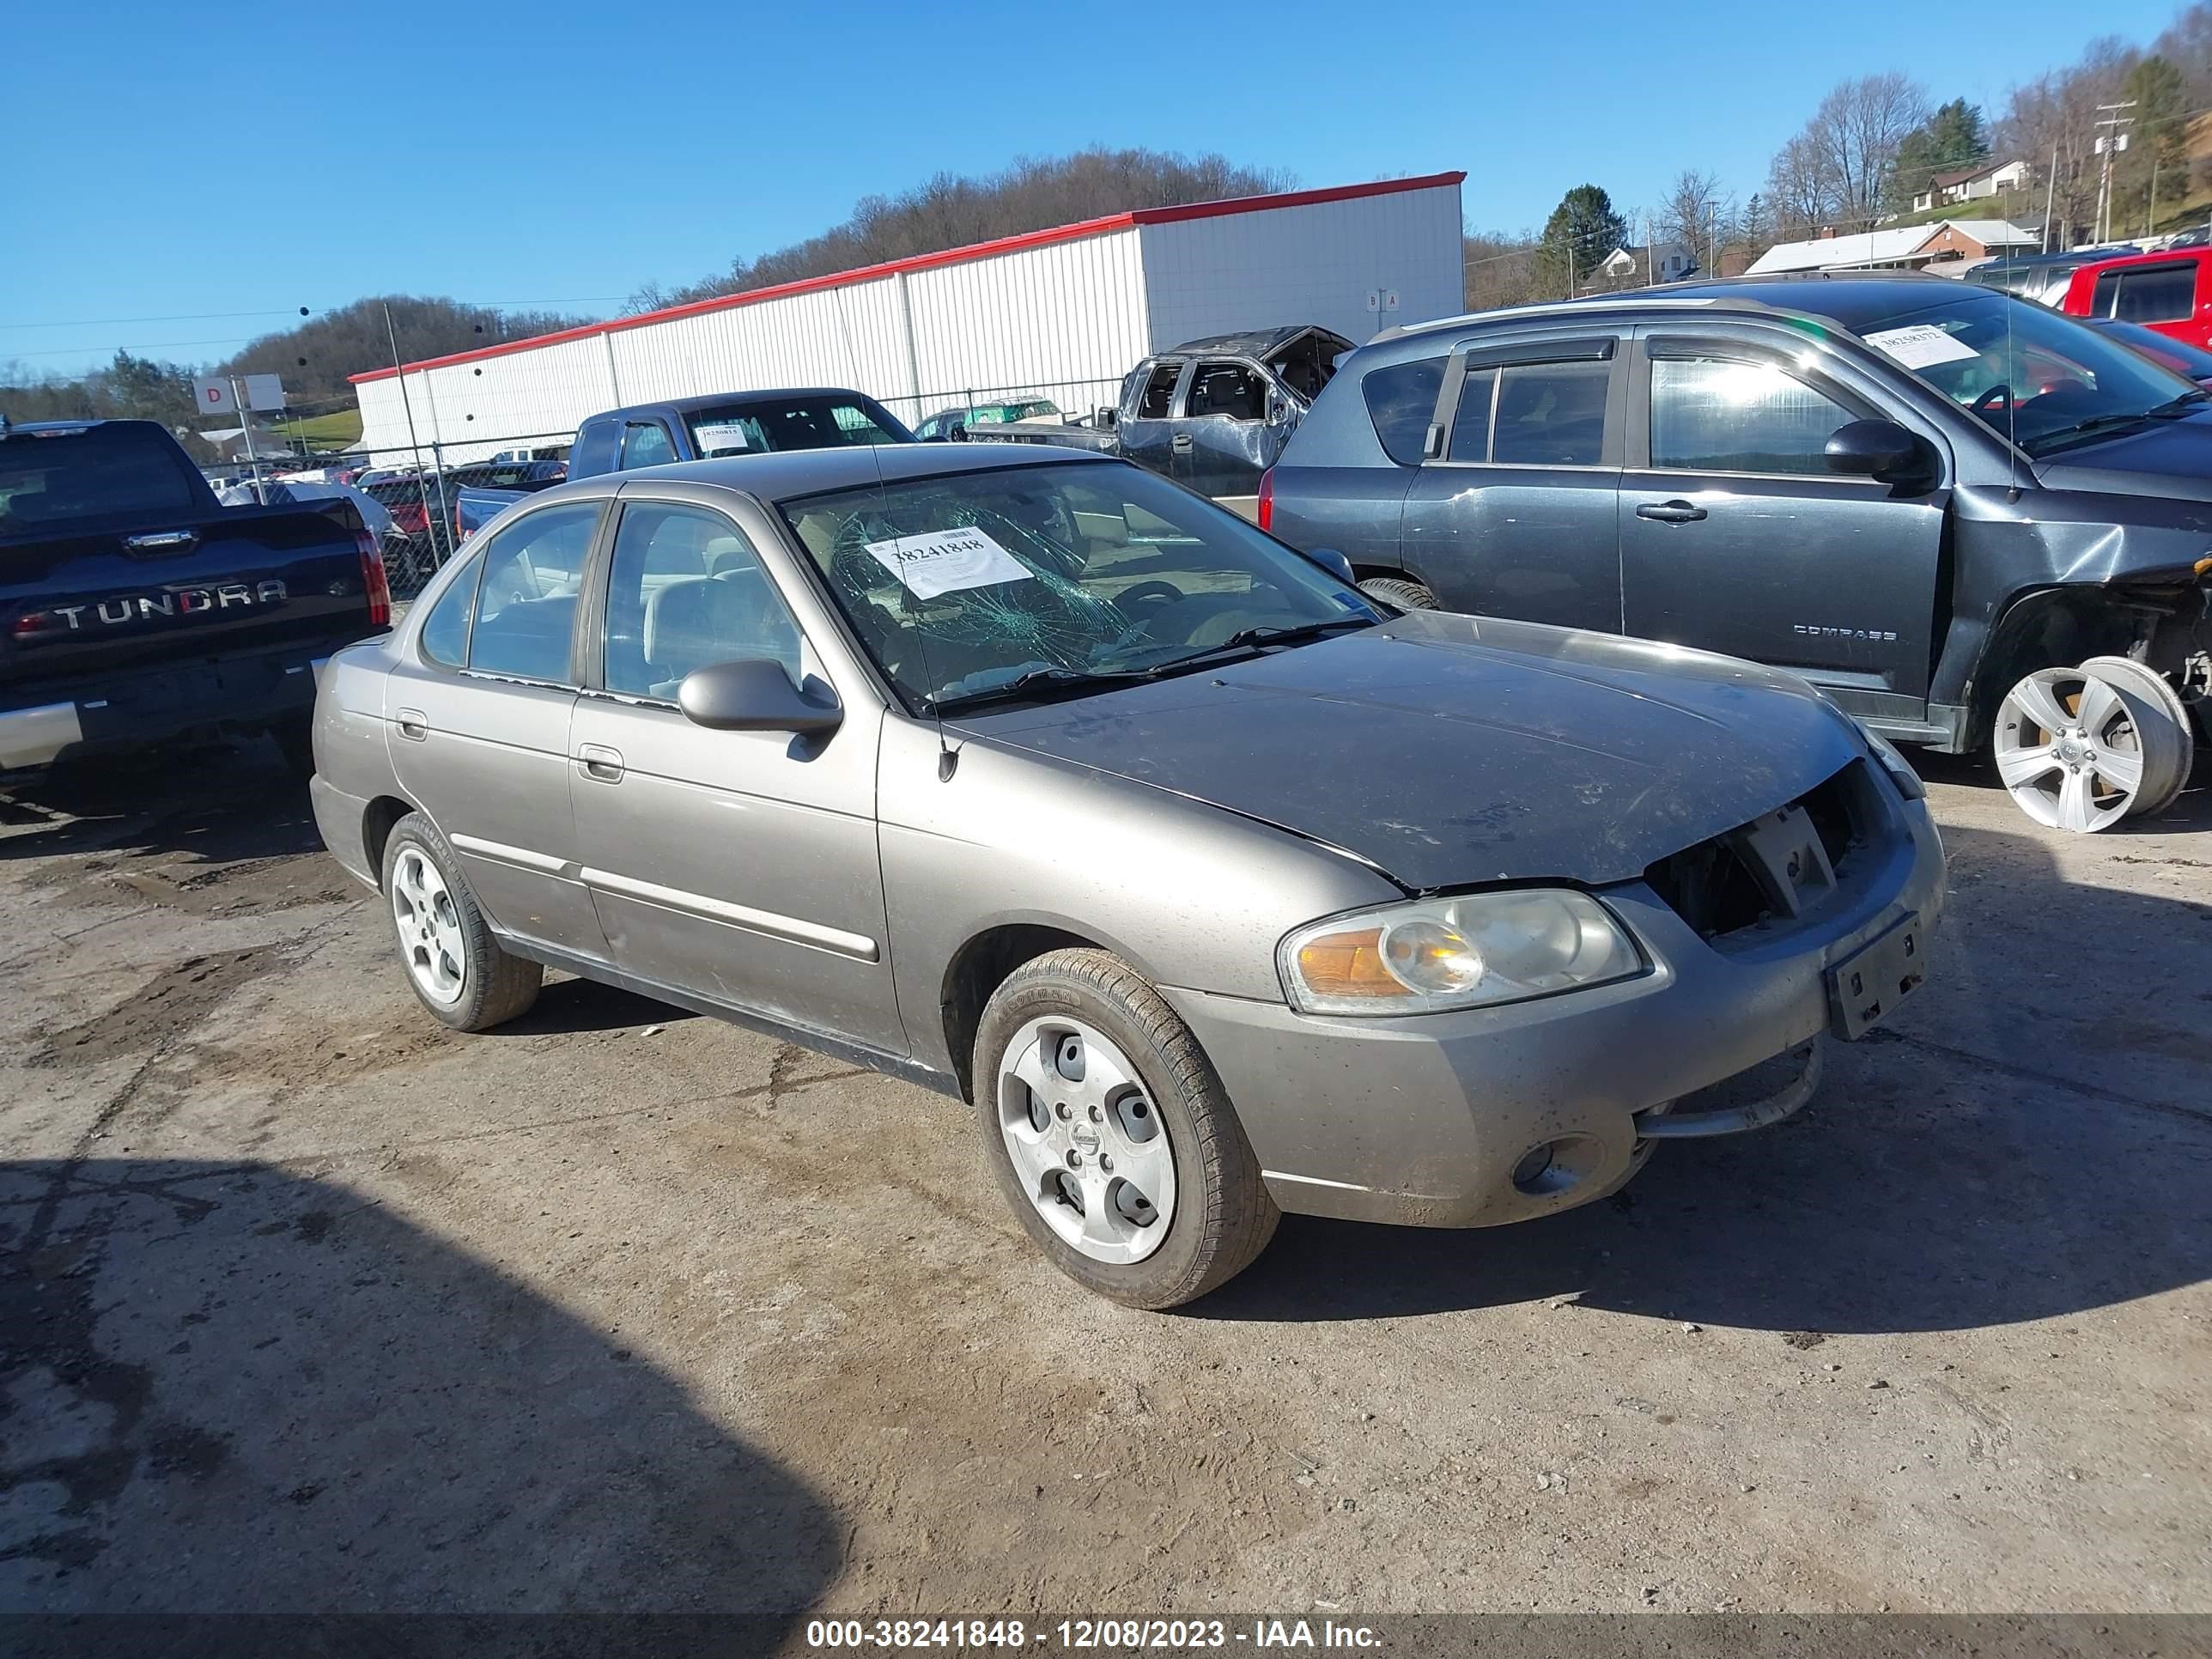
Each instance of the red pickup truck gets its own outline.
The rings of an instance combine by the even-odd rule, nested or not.
[[[2133,322],[2198,347],[2212,347],[2212,247],[2198,246],[2105,259],[2083,265],[2073,274],[2059,308],[2069,315]]]

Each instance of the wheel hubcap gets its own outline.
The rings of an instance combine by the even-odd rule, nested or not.
[[[443,1006],[459,1001],[466,987],[466,958],[459,915],[450,890],[437,866],[418,848],[410,846],[404,848],[394,866],[392,902],[399,946],[412,978],[425,996]]]
[[[2075,669],[2045,669],[2027,676],[2008,694],[1998,713],[1994,756],[2001,778],[2017,805],[2039,823],[2081,834],[2102,830],[2127,815],[2146,792],[2143,725],[2131,700],[2100,678]]]
[[[1133,1066],[1108,1038],[1081,1021],[1054,1016],[1031,1020],[1018,1031],[1003,1054],[998,1082],[999,1118],[1006,1148],[1022,1187],[1039,1214],[1062,1241],[1092,1260],[1117,1265],[1143,1261],[1161,1245],[1173,1218],[1176,1191],[1175,1161],[1168,1135]]]

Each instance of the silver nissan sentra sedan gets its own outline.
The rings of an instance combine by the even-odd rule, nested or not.
[[[491,1027],[526,1010],[550,965],[888,1070],[975,1103],[987,1162],[1036,1243],[1070,1277],[1126,1304],[1165,1309],[1221,1285],[1262,1251],[1282,1210],[1436,1226],[1492,1226],[1591,1202],[1626,1182],[1662,1139],[1752,1129],[1805,1103],[1826,1037],[1856,1038],[1919,983],[1942,890],[1943,858],[1917,780],[1898,756],[1790,675],[1699,653],[1480,617],[1396,612],[1359,592],[1333,555],[1304,556],[1150,471],[1066,450],[976,446],[847,448],[730,459],[592,477],[518,503],[437,576],[398,629],[332,656],[320,678],[313,800],[332,854],[386,897],[401,962],[428,1011],[462,1030]]]

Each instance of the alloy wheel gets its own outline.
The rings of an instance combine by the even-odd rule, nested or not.
[[[999,1123],[1006,1148],[1025,1194],[1053,1231],[1073,1249],[1101,1263],[1124,1264],[1144,1260],[1161,1245],[1173,1220],[1177,1176],[1170,1138],[1134,1067],[1109,1039],[1081,1020],[1049,1015],[1024,1024],[1003,1052],[998,1081]]]
[[[2048,668],[2029,673],[2008,692],[1999,709],[1994,738],[1994,759],[2004,785],[2021,810],[2038,823],[2080,834],[2103,830],[2164,793],[2172,770],[2185,761],[2166,727],[2134,694],[2079,668]]]
[[[425,997],[441,1005],[458,1003],[466,988],[466,953],[459,913],[442,873],[421,848],[409,844],[402,850],[393,866],[392,903],[400,949],[411,975]]]

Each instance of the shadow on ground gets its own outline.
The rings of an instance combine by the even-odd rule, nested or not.
[[[95,849],[155,858],[179,856],[209,865],[322,852],[304,781],[285,765],[273,741],[259,740],[94,757],[12,777],[0,789],[0,859],[43,858]]]
[[[635,1609],[750,1616],[750,1650],[771,1650],[841,1565],[841,1535],[823,1502],[798,1480],[713,1421],[620,1330],[594,1328],[507,1275],[343,1187],[252,1164],[104,1161],[0,1164],[0,1610],[533,1613]]]
[[[1870,1042],[1832,1046],[1822,1092],[1801,1115],[1754,1135],[1662,1146],[1644,1172],[1612,1200],[1541,1222],[1478,1232],[1434,1232],[1288,1217],[1259,1264],[1189,1311],[1223,1319],[1297,1321],[1401,1316],[1577,1294],[1583,1304],[1723,1327],[1859,1333],[1965,1328],[2063,1316],[2197,1283],[2212,1268],[2212,907],[2067,881],[2053,867],[2047,835],[2024,824],[2020,835],[1947,827],[1954,893],[1929,985]]]

